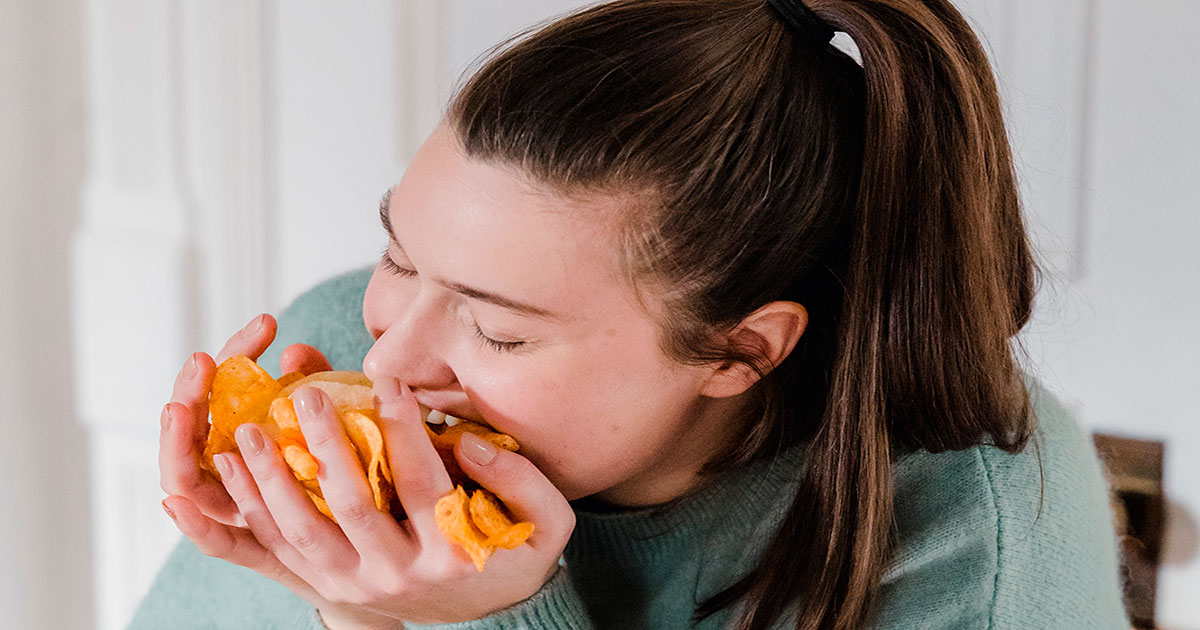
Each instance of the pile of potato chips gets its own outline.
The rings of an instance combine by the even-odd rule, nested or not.
[[[239,451],[233,433],[239,425],[253,421],[276,443],[283,457],[320,512],[333,519],[317,479],[318,463],[309,451],[289,395],[301,386],[317,387],[328,395],[356,452],[373,493],[377,509],[401,519],[406,518],[396,496],[373,398],[372,383],[360,372],[332,371],[305,376],[295,371],[276,380],[247,356],[235,356],[218,365],[209,394],[211,424],[201,466],[216,476],[213,454]],[[426,430],[457,488],[439,500],[435,508],[436,523],[447,539],[465,549],[479,571],[496,548],[514,549],[533,533],[534,524],[526,522],[514,523],[495,495],[477,485],[464,474],[453,455],[453,447],[464,432],[471,432],[506,450],[517,451],[517,441],[477,423],[464,422],[435,433],[427,424]],[[467,488],[474,488],[468,499]]]

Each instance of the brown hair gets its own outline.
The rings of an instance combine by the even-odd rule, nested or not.
[[[756,386],[758,419],[744,442],[710,468],[727,469],[798,443],[806,450],[798,494],[758,568],[698,607],[698,617],[743,600],[742,629],[762,629],[792,611],[798,628],[857,629],[866,623],[894,541],[891,465],[900,451],[961,449],[984,443],[1019,452],[1033,431],[1029,400],[1010,344],[1030,315],[1036,271],[1022,222],[1013,168],[994,80],[982,46],[949,0],[810,0],[807,5],[834,28],[850,35],[861,52],[862,66],[833,46],[807,44],[790,32],[764,2],[748,0],[619,0],[567,16],[503,43],[455,94],[447,116],[469,157],[517,166],[536,181],[567,195],[620,190],[637,196],[622,224],[623,265],[634,280],[666,291],[661,340],[665,352],[683,362],[744,361],[765,375]],[[728,348],[724,334],[763,304],[786,299],[806,306],[810,322],[796,349],[775,370],[762,364],[752,348]]]

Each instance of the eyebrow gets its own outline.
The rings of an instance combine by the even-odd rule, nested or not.
[[[501,295],[475,288],[456,282],[449,282],[435,277],[435,281],[449,289],[466,297],[488,303],[530,316],[545,319],[563,319],[562,316],[537,306],[511,299]],[[388,188],[380,202],[379,211],[380,220],[391,241],[403,252],[403,249],[395,235],[390,215],[390,203],[392,188]]]

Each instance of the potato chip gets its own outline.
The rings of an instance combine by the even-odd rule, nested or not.
[[[295,371],[284,375],[278,379],[278,384],[283,388],[287,388],[292,384],[306,377],[302,372]]]
[[[476,528],[469,516],[468,500],[464,488],[460,485],[451,492],[439,499],[435,506],[435,522],[439,530],[453,543],[460,545],[474,563],[478,571],[482,571],[485,564],[496,548],[487,544],[485,535]]]
[[[533,533],[534,525],[528,522],[514,523],[504,511],[498,499],[489,490],[477,489],[471,496],[469,502],[469,512],[473,523],[486,537],[486,544],[512,550],[524,542]]]
[[[269,408],[269,415],[277,427],[281,430],[293,430],[299,433],[300,429],[299,422],[291,399],[281,395],[272,401]]]
[[[267,414],[271,403],[282,389],[268,373],[247,357],[238,356],[225,360],[216,368],[209,394],[209,409],[212,421],[202,459],[202,466],[212,474],[217,475],[212,456],[218,453],[239,451],[234,436],[236,428],[246,422],[262,423]]]
[[[511,451],[517,451],[519,446],[515,440],[507,435],[496,432],[484,425],[470,421],[464,421],[452,427],[446,427],[439,433],[433,431],[426,425],[427,431],[452,480],[457,483],[470,479],[462,470],[453,453],[454,449],[462,434],[469,432],[485,439],[500,448]]]
[[[286,374],[277,381],[245,355],[225,360],[216,370],[208,399],[212,420],[201,466],[216,475],[211,456],[221,452],[239,452],[233,436],[237,427],[246,422],[256,423],[276,443],[284,460],[319,511],[336,522],[316,478],[320,465],[308,448],[290,395],[303,386],[317,387],[327,394],[362,467],[377,509],[403,520],[404,509],[396,499],[392,473],[370,381],[361,372],[329,371],[305,376],[298,372]],[[525,542],[535,529],[532,523],[514,523],[494,494],[479,488],[468,498],[465,487],[479,487],[463,473],[452,452],[463,433],[473,433],[506,450],[515,451],[520,447],[514,439],[481,424],[465,421],[453,427],[442,426],[436,432],[426,423],[426,431],[457,488],[439,500],[435,510],[436,523],[447,539],[463,548],[479,571],[498,546],[511,549]],[[421,406],[422,416],[429,410]]]
[[[387,462],[382,433],[379,428],[375,409],[344,410],[339,414],[347,435],[354,446],[366,473],[373,492],[377,509],[386,512],[392,495],[392,483],[390,467]]]
[[[299,481],[312,481],[316,479],[318,468],[318,464],[315,459],[303,445],[296,441],[289,438],[282,438],[277,441],[284,459]]]
[[[374,409],[373,384],[360,372],[338,371],[328,371],[311,374],[282,388],[280,395],[289,396],[301,387],[310,386],[320,389],[329,396],[335,409]]]

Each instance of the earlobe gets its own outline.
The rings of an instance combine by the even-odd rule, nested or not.
[[[728,334],[727,341],[733,347],[744,349],[759,357],[765,373],[771,371],[789,356],[802,335],[808,323],[807,310],[798,303],[786,301],[775,301],[764,305],[748,316]],[[761,376],[750,366],[740,362],[728,362],[716,367],[702,391],[703,395],[715,398],[723,398],[741,394],[758,382]]]

